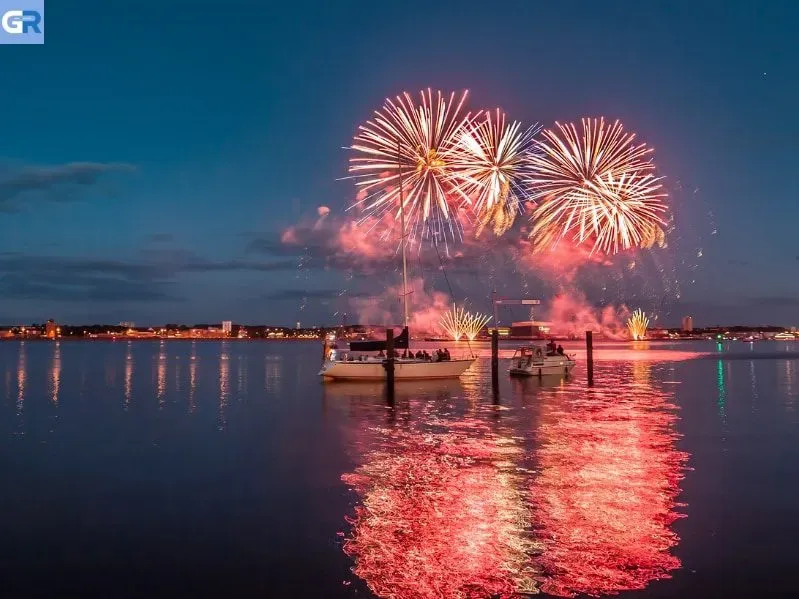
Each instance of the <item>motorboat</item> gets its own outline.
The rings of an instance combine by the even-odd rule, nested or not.
[[[561,376],[568,375],[576,364],[574,357],[563,353],[548,351],[546,347],[540,346],[529,345],[518,348],[513,354],[509,371],[510,376],[550,376],[554,375]]]

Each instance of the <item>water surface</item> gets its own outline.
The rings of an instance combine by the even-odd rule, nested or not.
[[[792,593],[799,511],[794,496],[798,471],[797,353],[791,343],[729,343],[597,344],[594,388],[586,386],[581,347],[574,345],[580,362],[569,381],[512,380],[501,375],[499,393],[492,393],[485,346],[476,346],[482,357],[460,382],[403,383],[388,403],[379,384],[323,384],[316,379],[321,348],[310,342],[148,342],[0,342],[0,444],[0,568],[4,596],[23,597],[72,593],[138,597],[185,595],[237,597],[485,597],[537,592],[558,596],[621,594],[626,597],[768,596]]]

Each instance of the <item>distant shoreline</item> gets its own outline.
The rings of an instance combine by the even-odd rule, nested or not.
[[[274,337],[270,338],[250,337],[241,338],[237,337],[145,337],[110,336],[96,337],[71,336],[54,338],[38,337],[0,337],[0,342],[93,342],[102,341],[125,342],[152,342],[156,341],[185,342],[324,342],[324,337],[314,338],[286,338]],[[622,343],[626,344],[641,343],[698,342],[741,342],[748,343],[770,341],[799,341],[799,338],[789,339],[776,339],[772,338],[748,339],[729,338],[719,339],[706,337],[666,338],[658,338],[638,340],[595,337],[594,343]],[[543,343],[552,340],[559,342],[585,342],[585,338],[567,338],[554,336],[545,338],[525,338],[521,337],[507,338],[501,338],[499,342],[514,342],[521,343],[528,342]],[[411,340],[420,343],[440,343],[466,345],[467,341],[461,341],[427,338]],[[490,338],[479,338],[467,343],[490,343]],[[340,339],[341,344],[359,340],[349,340]]]

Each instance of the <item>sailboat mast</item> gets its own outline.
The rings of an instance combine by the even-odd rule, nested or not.
[[[401,152],[400,141],[398,140],[397,154],[399,179],[400,212],[401,228],[402,269],[403,317],[403,327],[408,328],[408,303],[407,280],[406,236],[403,186],[401,156]]]

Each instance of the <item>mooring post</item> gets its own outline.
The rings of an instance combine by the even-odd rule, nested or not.
[[[492,330],[491,343],[491,366],[492,386],[495,390],[498,389],[498,331],[496,327]]]
[[[588,383],[589,386],[592,386],[594,381],[593,372],[593,352],[592,331],[588,330],[590,331],[586,331],[586,339],[587,361]]]
[[[390,327],[386,329],[386,363],[385,361],[387,393],[389,399],[393,399],[394,391],[394,369],[395,365],[394,352],[394,341],[393,328]]]
[[[327,361],[328,357],[328,340],[326,332],[324,332],[323,350],[322,353],[322,362],[323,364]]]

